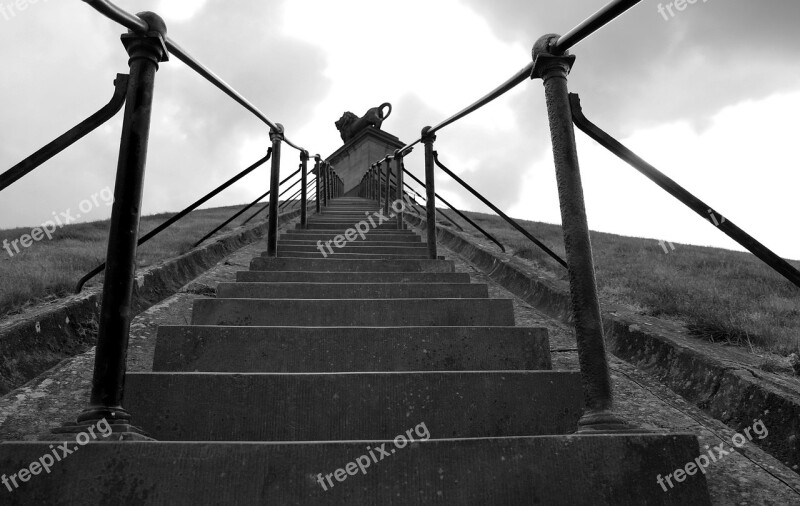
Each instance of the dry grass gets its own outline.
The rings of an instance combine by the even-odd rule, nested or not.
[[[0,285],[0,317],[21,311],[24,307],[72,293],[77,281],[84,275],[105,260],[109,220],[68,225],[56,231],[51,240],[43,239],[11,257],[4,249],[0,249],[0,278],[4,281]],[[155,263],[187,252],[198,239],[230,217],[243,206],[233,206],[195,211],[141,247],[138,252],[137,263],[139,267],[146,267]],[[171,212],[143,217],[140,224],[141,234],[147,233],[171,217]],[[4,238],[11,241],[31,232],[30,228],[0,230],[0,244]],[[221,233],[240,225],[253,211],[248,211],[225,228]],[[98,284],[102,279],[102,273],[89,284]]]
[[[695,335],[713,341],[760,348],[786,356],[800,351],[800,290],[750,254],[714,248],[675,244],[676,250],[666,254],[657,240],[591,232],[599,291],[602,300],[621,303],[634,307],[649,315],[674,317],[685,321]],[[465,213],[500,240],[512,254],[529,260],[566,280],[566,270],[497,216],[478,213]],[[564,251],[561,226],[519,220],[521,225],[563,258]],[[483,236],[473,228],[459,220],[466,230],[477,237]],[[800,262],[789,262],[800,269]]]

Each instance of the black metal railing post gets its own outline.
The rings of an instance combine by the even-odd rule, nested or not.
[[[395,165],[397,169],[396,184],[396,191],[399,199],[402,199],[404,184],[403,161],[403,152],[400,150],[396,150],[394,155]],[[403,208],[401,205],[401,210],[397,214],[397,229],[405,229]]]
[[[379,209],[382,207],[383,203],[382,201],[384,192],[384,179],[382,161],[378,161],[376,164],[377,180],[377,192],[376,201],[377,199]]]
[[[421,140],[425,148],[425,174],[426,196],[427,237],[428,255],[430,259],[437,259],[436,218],[436,210],[435,203],[436,199],[434,177],[434,159],[433,155],[434,149],[433,145],[436,139],[435,134],[430,133],[431,127],[427,126],[422,129]]]
[[[266,256],[271,257],[277,257],[278,227],[278,216],[280,173],[281,146],[283,139],[284,129],[281,124],[276,124],[277,128],[270,128],[270,139],[272,143],[271,177],[270,180],[270,195],[268,225],[267,248]]]
[[[316,175],[317,181],[315,186],[316,202],[316,212],[318,215],[321,211],[320,190],[320,181],[322,181],[322,174],[320,173],[321,167],[321,156],[317,153],[314,158],[315,160],[315,165],[314,172]]]
[[[562,219],[562,223],[580,367],[584,385],[585,411],[579,422],[579,433],[615,432],[631,430],[630,426],[614,414],[612,393],[590,240],[569,98],[567,79],[575,58],[567,52],[554,52],[552,46],[557,43],[559,36],[550,34],[543,37],[534,45],[532,53],[534,64],[531,78],[541,78],[544,83]]]
[[[322,181],[322,186],[323,206],[327,208],[329,200],[328,191],[329,167],[328,161],[322,162],[322,172],[323,176]]]
[[[304,150],[300,152],[301,168],[301,196],[300,203],[301,207],[300,224],[302,228],[307,228],[307,197],[308,189],[307,172],[309,156],[309,152]]]
[[[104,419],[120,434],[115,439],[145,439],[140,430],[130,425],[130,414],[123,409],[124,383],[130,326],[133,315],[132,302],[136,268],[136,253],[156,73],[160,62],[166,61],[168,55],[165,41],[167,29],[163,19],[153,13],[145,12],[138,15],[149,27],[144,33],[128,33],[121,36],[122,42],[129,55],[130,74],[123,122],[106,261],[108,266],[104,283],[91,393],[89,406],[78,416],[77,423],[53,431],[58,433],[71,432],[83,426]]]
[[[376,200],[377,192],[376,188],[377,182],[377,165],[373,163],[370,170],[370,179],[369,183],[370,187],[370,200]]]
[[[392,158],[388,156],[386,158],[386,168],[387,166],[386,175],[386,186],[384,200],[385,198],[383,207],[384,215],[388,217],[390,212],[391,190],[391,183],[392,169],[391,162]]]

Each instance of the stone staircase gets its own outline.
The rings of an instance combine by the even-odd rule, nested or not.
[[[216,298],[195,300],[190,325],[159,328],[153,372],[127,374],[125,405],[138,425],[158,442],[108,442],[88,445],[7,496],[15,504],[394,504],[593,504],[708,504],[705,480],[698,476],[665,493],[656,481],[657,474],[683,467],[699,454],[694,435],[573,435],[583,408],[580,374],[552,370],[547,332],[543,329],[515,327],[512,300],[490,299],[486,285],[471,284],[469,275],[455,272],[452,260],[429,260],[420,237],[390,218],[340,248],[332,241],[378,210],[377,203],[358,198],[339,198],[310,220],[308,226],[281,234],[277,258],[257,257],[234,283],[220,283]],[[21,469],[51,451],[45,443],[7,443],[0,447],[2,470]]]

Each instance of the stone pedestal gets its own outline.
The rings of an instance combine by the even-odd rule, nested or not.
[[[396,150],[406,145],[395,136],[376,128],[371,127],[363,130],[350,141],[325,159],[333,165],[337,175],[343,179],[345,194],[356,188],[364,174],[372,164],[389,154],[393,154]]]

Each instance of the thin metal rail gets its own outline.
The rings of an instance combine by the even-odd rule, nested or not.
[[[148,241],[187,215],[192,211],[226,189],[245,176],[265,163],[270,159],[272,152],[269,148],[267,155],[239,173],[198,200],[148,233],[138,239],[137,246],[140,246]],[[74,293],[80,293],[87,281],[104,270],[106,266],[104,262],[88,273],[79,280]]]
[[[94,130],[108,121],[120,111],[125,102],[129,78],[128,74],[117,74],[114,84],[115,88],[114,93],[109,103],[92,115],[74,127],[5,172],[0,175],[0,191],[8,187],[40,166]]]
[[[434,160],[435,164],[462,186],[494,211],[502,218],[535,244],[553,259],[564,267],[568,269],[567,263],[555,253],[516,222],[470,186],[439,161],[437,152],[434,152]]]
[[[269,202],[243,222],[242,225],[246,224],[258,215],[269,207],[270,203]],[[291,174],[278,184],[278,188],[289,180],[296,175],[299,174],[301,169],[298,170]],[[288,189],[283,191],[283,192],[279,194],[278,199],[289,190]],[[271,192],[267,192],[266,196]]]
[[[553,47],[554,52],[563,53],[594,33],[619,16],[643,0],[614,0],[605,6],[566,34],[560,37]]]
[[[574,123],[581,131],[637,170],[661,188],[698,214],[706,221],[714,220],[716,227],[732,239],[752,253],[766,264],[795,285],[800,287],[800,272],[786,261],[730,221],[725,219],[709,206],[679,185],[673,180],[648,163],[585,117],[577,94],[570,94],[570,104]]]
[[[272,129],[278,130],[277,124],[273,122],[253,104],[222,79],[196,59],[176,42],[170,38],[166,36],[165,43],[169,52],[216,87],[258,118]],[[120,24],[137,33],[147,32],[149,28],[148,23],[138,17],[123,10],[108,0],[82,0],[87,4],[106,17]],[[305,150],[284,136],[283,140],[292,147],[301,152]]]

